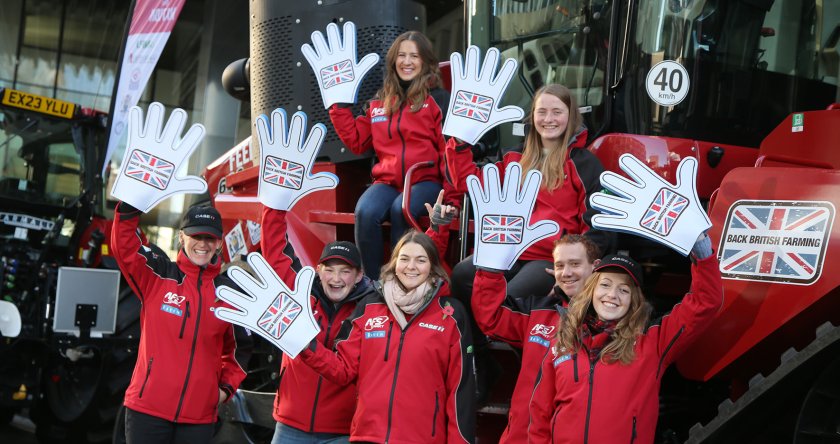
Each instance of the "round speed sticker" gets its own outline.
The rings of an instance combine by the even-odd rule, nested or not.
[[[664,106],[671,106],[676,105],[683,101],[689,91],[690,83],[688,73],[682,65],[672,60],[665,60],[653,66],[646,76],[646,87],[647,93],[652,100],[658,104]]]

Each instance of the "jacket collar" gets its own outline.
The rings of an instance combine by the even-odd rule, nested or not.
[[[203,270],[202,279],[213,279],[220,273],[221,267],[221,261],[218,254],[214,255],[211,261],[206,266],[202,267],[197,266],[191,261],[182,248],[178,252],[177,261],[178,268],[185,274],[190,277],[197,279],[200,274]]]

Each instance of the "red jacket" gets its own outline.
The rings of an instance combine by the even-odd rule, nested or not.
[[[692,289],[671,312],[640,335],[635,344],[635,360],[628,365],[617,363],[605,364],[596,357],[591,358],[584,349],[581,353],[565,354],[548,353],[542,364],[541,373],[530,404],[531,422],[528,435],[530,443],[588,443],[593,444],[622,442],[653,443],[659,407],[659,388],[664,371],[711,322],[720,308],[723,298],[721,278],[716,257],[712,256],[692,266]],[[584,348],[588,349],[592,342],[604,339],[597,336],[582,338]]]
[[[142,303],[140,315],[141,335],[137,360],[130,384],[125,395],[125,406],[136,411],[179,423],[212,423],[216,421],[220,387],[229,393],[234,392],[246,375],[234,358],[236,345],[232,325],[217,318],[212,311],[226,304],[216,299],[215,289],[224,279],[227,286],[232,283],[219,275],[220,261],[217,256],[204,269],[194,265],[182,250],[178,253],[177,263],[142,246],[137,231],[140,212],[120,203],[115,214],[111,243],[113,253],[125,278]]]
[[[585,128],[570,145],[569,153],[564,165],[566,177],[562,186],[552,192],[547,191],[545,187],[540,188],[530,221],[553,220],[559,224],[560,232],[534,244],[521,254],[519,260],[544,260],[553,261],[552,255],[553,243],[565,233],[581,234],[586,233],[590,227],[591,216],[595,214],[595,210],[589,208],[588,203],[589,196],[601,189],[599,176],[605,170],[596,156],[584,148],[587,135]],[[449,139],[446,148],[446,161],[452,182],[457,192],[466,192],[466,178],[470,175],[482,177],[478,168],[473,162],[469,145],[458,145],[455,139]],[[521,161],[522,152],[510,151],[504,155],[502,161],[496,163],[503,181],[505,169],[509,163]],[[605,233],[599,231],[599,239],[594,239],[604,251],[609,251]]]
[[[457,196],[447,176],[444,158],[445,141],[442,132],[442,123],[445,113],[441,110],[448,106],[449,97],[447,91],[440,89],[432,89],[428,95],[420,110],[412,112],[409,105],[405,104],[393,115],[386,115],[381,101],[377,99],[371,100],[365,114],[354,118],[350,108],[333,105],[329,110],[330,119],[340,139],[353,153],[361,154],[370,149],[374,149],[378,162],[372,169],[372,176],[375,183],[387,184],[402,192],[407,169],[417,163],[428,161],[434,162],[434,167],[422,168],[414,172],[412,184],[425,181],[441,183],[446,191],[446,202],[457,202]]]
[[[511,399],[507,426],[499,443],[523,443],[527,441],[530,418],[528,407],[536,380],[544,357],[549,348],[550,342],[555,335],[559,319],[558,306],[562,301],[559,296],[561,290],[555,287],[554,291],[547,296],[540,297],[532,295],[506,296],[506,281],[503,273],[491,272],[479,269],[475,275],[471,303],[475,320],[482,331],[495,339],[503,341],[521,349],[521,367]]]
[[[356,384],[339,385],[327,380],[300,360],[294,360],[283,354],[280,370],[280,380],[274,403],[273,417],[280,423],[311,433],[322,433],[349,434],[351,421],[356,408]],[[340,305],[335,307],[324,294],[321,282],[317,276],[312,287],[311,305],[316,321],[321,329],[316,338],[319,343],[330,350],[335,350],[335,342],[342,324],[355,309],[357,301],[374,292],[370,281],[366,276]],[[286,212],[273,210],[266,207],[263,212],[262,223],[262,250],[267,260],[287,285],[294,285],[296,273],[291,267],[292,259],[283,253],[286,246]]]

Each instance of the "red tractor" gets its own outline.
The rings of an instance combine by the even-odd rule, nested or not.
[[[490,2],[464,1],[465,43],[497,48],[519,61],[519,71],[505,97],[526,110],[534,90],[546,83],[563,83],[575,93],[590,132],[590,148],[609,170],[617,171],[618,156],[630,152],[670,182],[682,157],[698,158],[698,191],[714,224],[710,234],[720,259],[725,288],[725,304],[714,325],[669,371],[662,388],[657,442],[783,442],[808,443],[837,442],[840,425],[840,326],[839,229],[833,223],[840,200],[840,59],[840,8],[813,1],[737,0],[532,1],[504,0]],[[327,122],[316,88],[303,73],[293,79],[285,72],[304,60],[297,50],[310,32],[333,20],[354,20],[361,35],[375,35],[368,44],[360,42],[359,53],[381,52],[393,38],[353,9],[353,1],[305,15],[297,23],[307,30],[299,42],[269,44],[271,26],[282,26],[284,16],[268,5],[253,8],[251,45],[250,74],[252,117],[277,107],[300,105],[314,121]],[[314,264],[324,244],[335,239],[352,240],[353,208],[369,176],[369,161],[347,157],[336,140],[325,145],[317,169],[334,172],[342,179],[337,189],[307,197],[289,215],[289,238],[303,264]],[[259,247],[249,230],[262,214],[256,196],[258,170],[256,149],[247,139],[205,170],[212,193],[233,196],[217,203],[229,232],[238,231],[243,243],[230,251],[240,253]],[[688,288],[688,261],[666,249],[630,236],[621,236],[618,246],[646,265],[648,293],[660,313],[671,308]],[[479,411],[479,438],[484,443],[497,439],[504,425],[510,387],[518,370],[515,351],[499,346],[506,373],[489,404]],[[483,138],[477,161],[492,161],[501,147],[516,145],[523,131],[519,125],[504,125]],[[449,248],[462,258],[469,250],[468,213],[463,214],[459,239],[464,248]],[[284,97],[276,79],[302,83],[295,98]],[[430,38],[440,40],[451,26],[437,22],[428,26]],[[283,48],[284,63],[279,65],[269,47]]]

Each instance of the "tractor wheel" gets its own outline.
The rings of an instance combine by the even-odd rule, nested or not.
[[[123,285],[120,292],[115,333],[110,336],[114,341],[104,347],[86,349],[92,356],[73,361],[57,355],[45,375],[44,390],[44,400],[34,408],[33,419],[37,425],[36,433],[41,442],[105,443],[112,441],[115,421],[134,368],[140,329],[139,324],[140,302],[127,285]]]
[[[809,390],[804,400],[797,419],[794,440],[794,444],[840,444],[840,381],[837,377],[840,372],[840,358],[837,358],[823,370]]]

